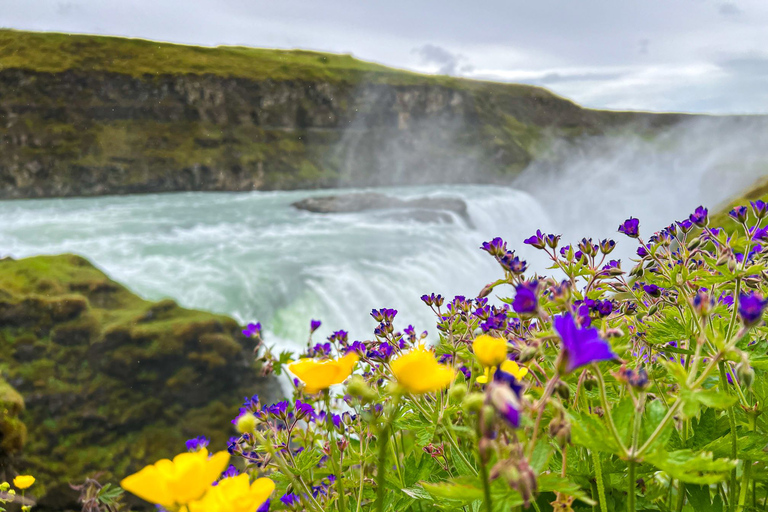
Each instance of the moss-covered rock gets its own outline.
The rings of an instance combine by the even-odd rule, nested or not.
[[[64,255],[0,260],[0,370],[5,380],[0,380],[0,460],[7,469],[29,472],[39,477],[33,493],[39,496],[49,490],[59,493],[67,483],[80,481],[92,473],[104,470],[103,480],[115,480],[151,461],[184,450],[184,440],[197,435],[208,435],[216,447],[223,448],[230,433],[230,422],[243,396],[258,393],[269,399],[280,395],[276,381],[259,378],[253,366],[252,343],[242,335],[236,321],[226,317],[182,308],[170,300],[153,303],[141,299],[78,256]],[[63,496],[48,496],[44,502],[60,503]]]

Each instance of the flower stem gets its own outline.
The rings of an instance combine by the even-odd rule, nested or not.
[[[480,419],[478,418],[476,429],[476,435],[478,455],[480,470],[480,474],[483,486],[485,508],[487,512],[492,512],[492,499],[490,489],[489,475],[488,474],[487,466],[479,447],[479,443],[482,437],[480,424]]]
[[[736,431],[735,413],[733,405],[728,410],[729,425],[731,436],[731,456],[732,460],[738,460],[738,435]],[[729,487],[729,511],[734,512],[737,500],[737,477],[735,466],[730,472]],[[718,364],[720,375],[720,385],[723,390],[730,395],[730,391],[728,385],[724,362],[721,359]]]
[[[336,485],[338,494],[339,512],[346,512],[346,495],[343,480],[343,467],[341,459],[342,454],[331,434],[334,430],[333,417],[331,406],[330,391],[326,390],[325,394],[326,414],[326,424],[328,432],[328,441],[330,444],[330,453],[329,457],[331,461],[332,468],[336,476]],[[338,456],[339,460],[335,457]]]
[[[636,473],[636,463],[633,457],[629,459],[628,466],[628,476],[627,483],[628,499],[628,503],[627,508],[628,512],[635,512],[635,505]]]
[[[596,479],[597,491],[598,489],[599,503],[601,512],[608,512],[607,507],[603,477],[602,468],[599,453],[596,451],[592,451],[593,461],[595,471]]]
[[[594,364],[594,372],[596,375],[600,391],[601,403],[612,435],[618,444],[622,452],[626,456],[627,454],[627,449],[614,423],[608,402],[607,397],[604,378],[597,364]]]
[[[386,478],[387,448],[389,438],[392,425],[400,400],[400,393],[396,392],[393,397],[390,413],[381,430],[378,442],[379,444],[377,474],[377,491],[376,508],[377,512],[383,512],[384,508],[384,498]]]

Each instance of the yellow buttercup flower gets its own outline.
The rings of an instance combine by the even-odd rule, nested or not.
[[[166,508],[173,508],[179,505],[184,505],[200,499],[227,466],[230,456],[227,452],[219,452],[210,457],[207,450],[203,448],[195,452],[178,454],[173,460],[163,459],[152,465],[147,466],[138,472],[123,479],[120,484],[122,488],[149,502],[160,505]]]
[[[451,367],[439,363],[435,358],[434,353],[423,346],[419,346],[390,363],[391,369],[399,384],[408,392],[414,394],[419,394],[437,391],[447,388],[454,379],[455,372]]]
[[[473,350],[477,358],[484,367],[488,367],[497,366],[507,359],[507,340],[503,338],[494,337],[487,334],[482,334],[475,339],[473,343]]]
[[[518,380],[522,380],[528,373],[528,368],[520,366],[514,361],[510,360],[506,360],[500,364],[501,371],[513,375]],[[495,366],[493,367],[486,367],[484,375],[478,377],[477,382],[481,384],[487,383],[490,381],[492,372],[495,372]]]
[[[19,489],[24,490],[32,486],[35,481],[35,477],[30,475],[18,475],[13,479],[13,483],[15,487]]]
[[[360,358],[355,352],[351,352],[346,355],[338,359],[332,359],[320,361],[312,359],[302,359],[297,362],[290,364],[287,368],[298,378],[305,383],[305,392],[312,394],[328,388],[332,385],[341,383],[351,374],[355,365]]]
[[[268,478],[260,478],[249,484],[248,474],[242,474],[237,476],[223,479],[215,487],[211,487],[201,501],[192,502],[189,506],[189,512],[255,512],[269,497],[275,489],[275,483]]]

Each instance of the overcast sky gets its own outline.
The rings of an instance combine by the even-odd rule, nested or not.
[[[263,47],[300,48],[349,53],[363,59],[418,71],[542,85],[585,106],[601,108],[734,113],[768,113],[768,0],[283,0],[0,0],[0,26],[23,29],[109,34],[206,45],[233,44]]]

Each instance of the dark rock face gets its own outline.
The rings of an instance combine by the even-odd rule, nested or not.
[[[373,210],[397,210],[401,217],[423,222],[437,222],[450,220],[444,215],[447,211],[455,213],[468,222],[467,207],[463,200],[456,198],[450,198],[428,197],[405,200],[377,193],[356,193],[350,194],[331,196],[311,197],[292,203],[295,208],[315,213],[346,213]]]
[[[405,85],[348,81],[256,80],[209,75],[155,75],[133,76],[103,72],[70,71],[54,74],[18,69],[2,69],[0,79],[0,198],[48,197],[203,190],[232,191],[430,183],[492,182],[511,178],[529,163],[545,135],[568,136],[596,133],[630,122],[673,123],[678,117],[585,110],[540,88],[455,80],[443,83],[425,77],[423,83]]]
[[[79,257],[66,255],[0,261],[0,357],[8,384],[0,379],[0,398],[7,413],[0,418],[0,472],[30,472],[39,479],[32,490],[47,510],[77,510],[68,492],[68,482],[76,483],[102,471],[101,481],[115,481],[149,463],[185,450],[184,440],[201,434],[211,437],[213,449],[224,449],[231,432],[230,420],[235,416],[244,396],[257,393],[268,403],[282,395],[275,379],[259,377],[254,365],[253,342],[243,336],[236,321],[219,315],[183,309],[170,300],[153,303],[142,300]]]

